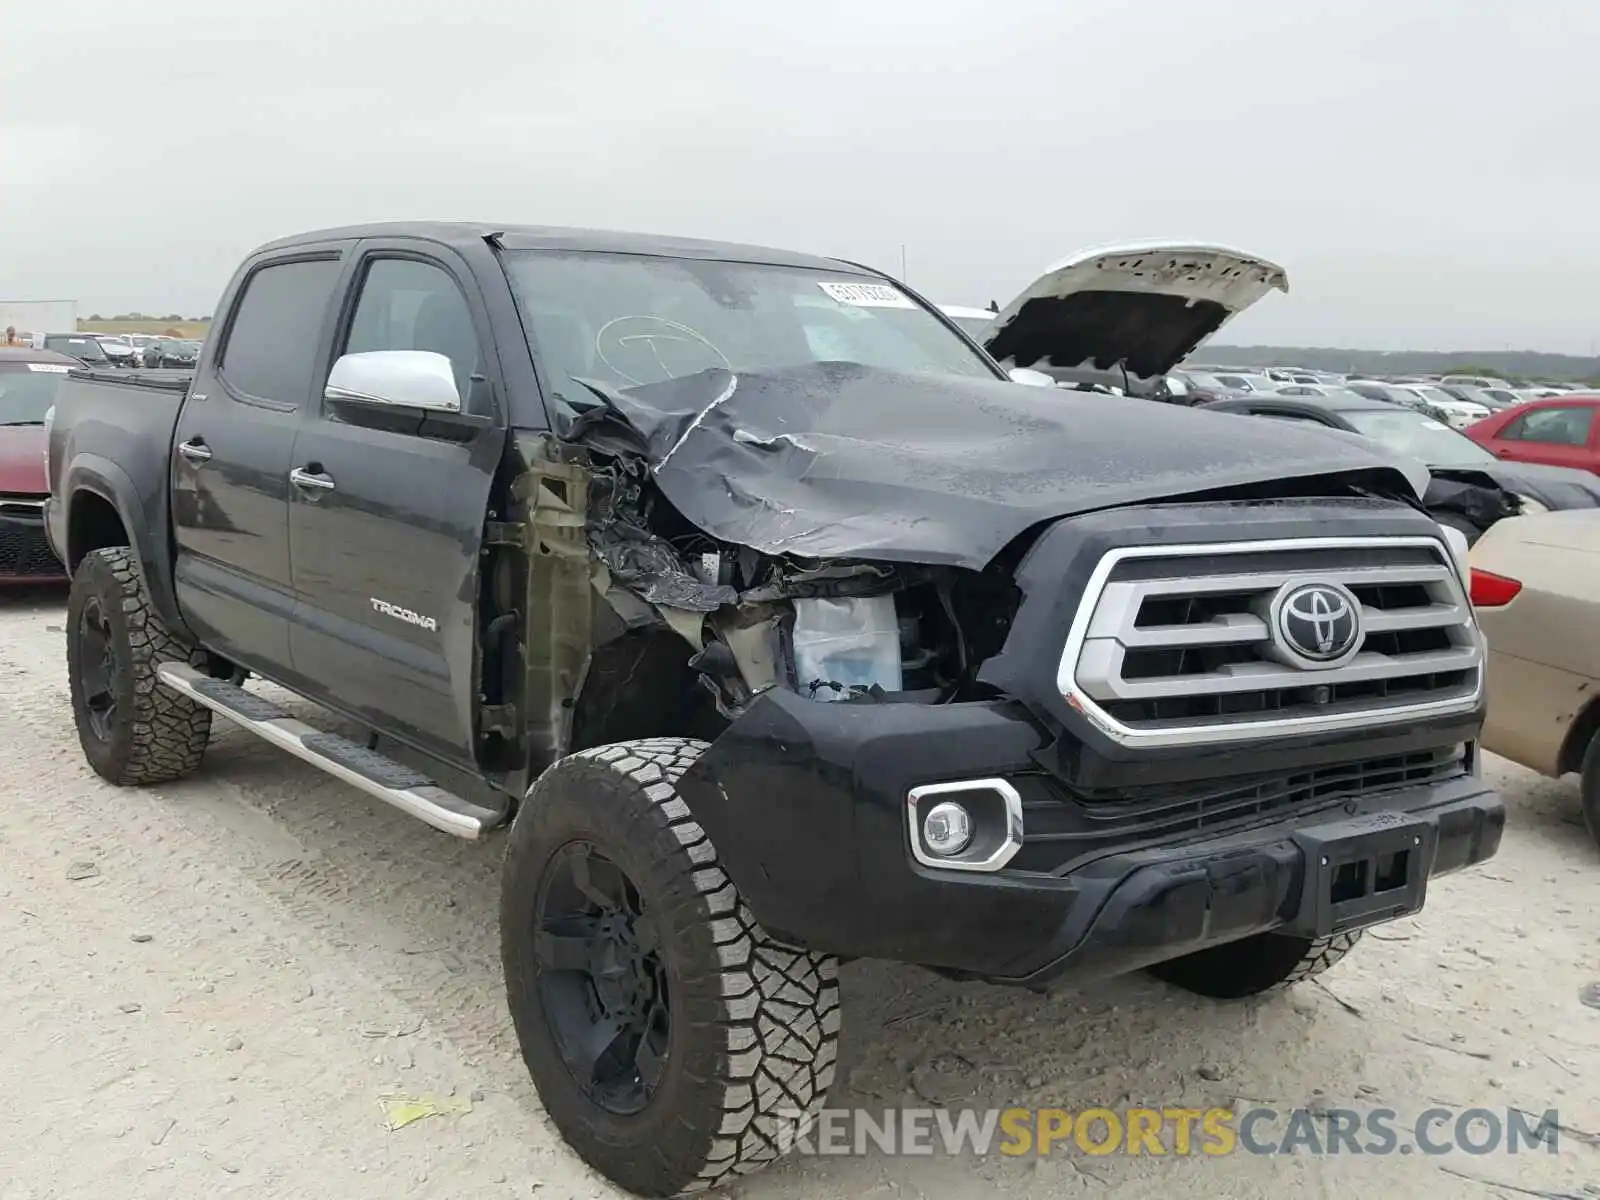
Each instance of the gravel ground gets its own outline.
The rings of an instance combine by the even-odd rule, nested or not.
[[[579,1163],[552,1132],[521,1065],[505,1010],[496,950],[497,838],[477,846],[440,835],[280,754],[219,720],[204,768],[182,784],[140,792],[113,790],[84,767],[65,696],[60,593],[0,596],[0,862],[0,1076],[11,1095],[0,1141],[0,1198],[112,1194],[128,1200],[259,1194],[287,1197],[598,1197],[618,1194]],[[835,1105],[1114,1106],[1389,1106],[1408,1118],[1433,1105],[1561,1110],[1559,1154],[1165,1157],[862,1157],[795,1160],[744,1185],[741,1198],[856,1197],[1262,1197],[1287,1195],[1600,1196],[1600,1011],[1580,1003],[1580,991],[1600,978],[1600,864],[1579,823],[1573,781],[1549,782],[1493,759],[1490,769],[1514,813],[1502,854],[1484,869],[1437,882],[1423,915],[1379,929],[1319,984],[1239,1006],[1199,1002],[1142,975],[1051,998],[941,981],[910,968],[858,963],[845,969],[846,1043]],[[390,1130],[385,1104],[396,1097],[433,1103],[439,1114]]]

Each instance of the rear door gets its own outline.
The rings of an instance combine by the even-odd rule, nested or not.
[[[1510,417],[1488,441],[1489,448],[1499,456],[1508,460],[1576,468],[1594,471],[1597,465],[1595,448],[1595,405],[1553,403],[1531,407]]]
[[[297,678],[308,694],[422,750],[461,764],[474,761],[475,658],[479,555],[491,488],[506,434],[493,398],[498,372],[483,301],[464,262],[431,242],[363,241],[329,361],[349,352],[426,349],[450,357],[465,414],[481,423],[445,422],[316,398],[293,446],[289,509],[296,607],[291,633]]]
[[[288,621],[292,606],[287,479],[295,433],[311,391],[342,269],[340,245],[327,245],[259,259],[246,265],[240,286],[232,290],[229,309],[219,313],[215,345],[203,356],[176,426],[171,468],[177,598],[184,617],[208,646],[265,675],[283,679],[290,668]]]

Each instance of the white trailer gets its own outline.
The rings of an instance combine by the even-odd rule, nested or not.
[[[71,333],[77,331],[78,305],[76,300],[0,300],[0,340],[4,337],[3,330],[14,327],[20,341],[27,335],[50,333]]]

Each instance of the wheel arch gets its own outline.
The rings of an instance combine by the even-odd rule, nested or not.
[[[153,608],[168,628],[193,640],[179,609],[170,572],[161,568],[169,561],[170,532],[164,519],[158,524],[140,517],[149,507],[141,502],[141,493],[128,473],[116,463],[97,455],[82,455],[72,461],[65,475],[65,527],[61,552],[70,576],[85,556],[97,549],[125,547],[131,551]]]
[[[693,652],[684,638],[663,625],[630,630],[595,647],[588,660],[581,687],[575,697],[565,753],[573,753],[616,742],[665,737],[680,737],[711,741],[727,726],[689,662]]]
[[[1558,777],[1581,769],[1588,747],[1600,731],[1600,696],[1590,700],[1569,727],[1564,737],[1556,762],[1556,773]]]

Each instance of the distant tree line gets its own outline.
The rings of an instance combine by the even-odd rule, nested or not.
[[[119,321],[151,321],[201,323],[210,321],[210,316],[187,317],[174,313],[160,316],[138,312],[118,314],[108,317],[92,313],[87,319],[92,322]]]

